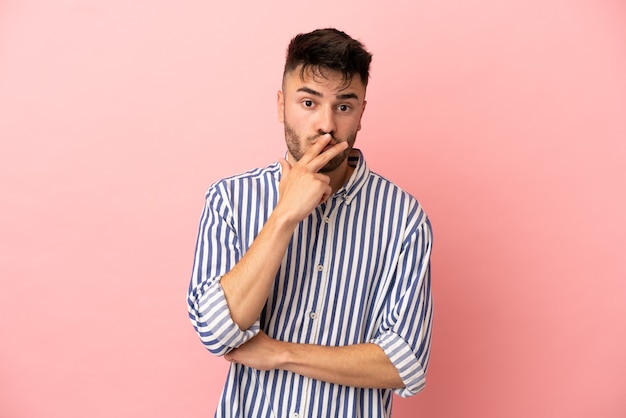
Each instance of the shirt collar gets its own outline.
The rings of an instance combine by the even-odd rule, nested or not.
[[[333,196],[333,198],[341,198],[349,205],[353,198],[363,186],[366,182],[369,175],[370,171],[364,159],[363,154],[359,149],[353,148],[348,155],[348,165],[354,167],[354,170],[351,176],[344,186],[341,187]]]

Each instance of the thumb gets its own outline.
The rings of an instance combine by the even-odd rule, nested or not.
[[[291,165],[286,159],[282,158],[280,158],[279,162],[281,166],[281,170],[282,174],[283,177],[289,173],[291,169]]]

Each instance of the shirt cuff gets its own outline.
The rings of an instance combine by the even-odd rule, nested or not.
[[[409,345],[404,339],[394,332],[389,331],[370,341],[380,346],[397,370],[404,384],[403,388],[394,389],[395,393],[404,398],[414,395],[424,389],[426,382],[426,378],[425,371]]]
[[[248,330],[241,330],[237,324],[233,321],[222,287],[218,282],[208,288],[206,293],[201,297],[197,308],[198,316],[198,320],[197,331],[201,340],[207,349],[213,354],[219,356],[223,355],[243,344],[258,334],[260,329],[260,323],[259,318]]]

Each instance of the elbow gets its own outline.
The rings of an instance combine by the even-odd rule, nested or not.
[[[201,321],[196,320],[195,316],[190,313],[190,318],[193,326],[201,342],[208,351],[213,355],[219,357],[223,356],[244,343],[256,335],[260,329],[258,321],[246,330],[241,330],[237,324],[231,321],[224,321],[222,322],[213,320]]]
[[[188,297],[188,309],[189,317],[196,332],[205,348],[212,354],[216,356],[222,356],[241,345],[256,335],[260,329],[260,324],[258,319],[248,328],[243,331],[240,327],[233,319],[220,286],[214,286],[209,288],[205,294],[197,298]]]
[[[230,336],[223,332],[219,333],[220,329],[215,329],[210,322],[199,321],[190,313],[190,318],[195,331],[203,346],[213,355],[219,357],[223,356],[236,347],[236,342],[237,338],[231,334]]]
[[[412,379],[408,382],[404,382],[405,386],[401,388],[394,390],[396,394],[403,398],[407,398],[416,395],[424,390],[426,386],[426,379],[425,375],[416,377],[418,379]]]

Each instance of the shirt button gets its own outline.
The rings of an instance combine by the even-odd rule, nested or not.
[[[325,223],[329,223],[330,220],[329,217],[324,217],[324,221]]]
[[[299,414],[296,412],[295,412],[291,414],[291,418],[299,418]]]
[[[310,314],[310,318],[314,320],[317,318],[317,314],[315,312],[311,312]]]
[[[324,267],[323,268],[323,264],[322,266],[321,264],[317,266],[317,270],[320,271],[322,271]]]

